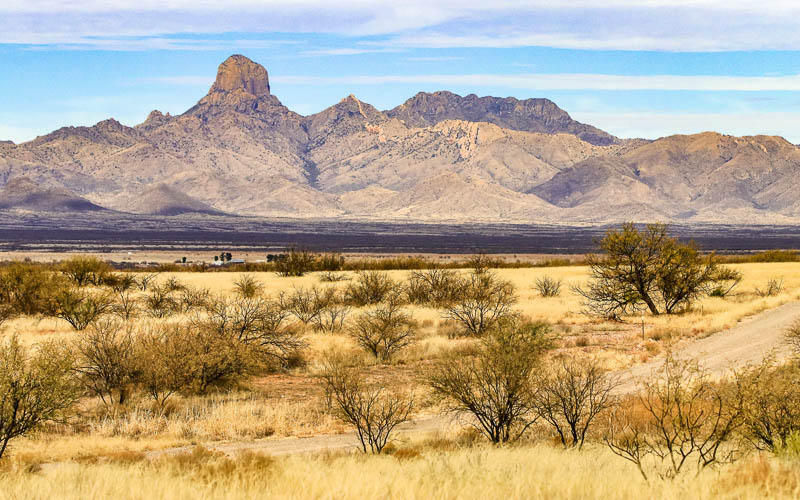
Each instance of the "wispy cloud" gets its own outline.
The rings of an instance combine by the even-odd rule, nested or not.
[[[406,84],[438,84],[443,86],[500,87],[531,90],[657,90],[680,91],[800,91],[800,75],[773,77],[698,76],[654,75],[642,76],[587,74],[472,74],[450,75],[436,74],[418,75],[361,75],[326,77],[279,75],[274,78],[274,82],[296,85],[321,85],[342,84],[365,85]]]
[[[173,40],[169,35],[185,33],[216,34],[233,32],[258,34],[275,33],[328,33],[352,38],[383,37],[374,41],[378,46],[442,48],[457,47],[507,47],[543,46],[560,48],[677,51],[716,51],[772,49],[800,49],[800,31],[796,27],[800,6],[797,1],[774,0],[760,3],[740,0],[609,0],[601,3],[585,0],[496,0],[492,2],[471,3],[460,0],[410,0],[394,3],[376,2],[372,0],[297,0],[290,2],[283,0],[13,0],[0,3],[0,44],[41,44],[71,47],[140,50],[152,48],[140,40],[120,39],[114,43],[93,41],[91,37],[161,37],[147,43],[169,50],[197,50],[208,45]]]

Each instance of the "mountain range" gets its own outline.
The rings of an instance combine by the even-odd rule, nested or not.
[[[303,218],[344,218],[379,220],[605,223],[625,220],[738,223],[792,223],[800,221],[800,149],[779,136],[734,137],[711,132],[667,137],[656,140],[621,139],[588,124],[580,123],[550,100],[463,96],[449,92],[419,93],[394,109],[381,111],[351,95],[317,114],[303,116],[290,110],[271,92],[267,69],[245,57],[235,54],[222,63],[210,92],[186,112],[176,116],[153,110],[144,122],[130,128],[111,118],[90,127],[65,127],[20,145],[0,140],[0,211],[67,212],[80,211],[175,215],[194,213]]]

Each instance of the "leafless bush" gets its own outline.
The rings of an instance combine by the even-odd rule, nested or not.
[[[143,303],[146,310],[149,315],[155,318],[163,318],[180,311],[180,304],[175,297],[174,288],[167,284],[162,285],[150,285],[149,292],[144,298]]]
[[[427,305],[434,307],[442,307],[452,303],[458,300],[461,294],[461,282],[457,272],[447,269],[427,269],[429,270],[417,271],[411,273],[406,291],[409,302],[416,304]]]
[[[331,271],[324,271],[319,274],[319,280],[322,282],[336,282],[345,281],[349,279],[348,275],[344,273],[337,272]]]
[[[103,285],[107,279],[111,276],[111,267],[105,262],[95,257],[85,256],[75,256],[61,263],[61,272],[78,286],[81,287],[91,284],[97,286]]]
[[[560,279],[556,279],[550,276],[545,276],[536,279],[535,286],[539,293],[543,297],[555,297],[560,294],[562,282]]]
[[[246,346],[252,357],[260,363],[278,362],[285,367],[305,345],[298,331],[285,323],[287,312],[281,304],[261,297],[248,299],[240,297],[232,300],[218,299],[211,301],[207,309],[207,318],[193,321],[198,330],[210,329],[214,331],[222,338],[226,338]]]
[[[512,314],[511,308],[516,301],[513,285],[509,282],[498,279],[494,274],[487,272],[480,274],[472,274],[461,283],[461,295],[460,299],[448,306],[442,316],[459,322],[464,328],[466,333],[476,336],[481,336],[498,322]]]
[[[382,361],[388,361],[398,351],[414,342],[417,334],[416,324],[409,314],[405,312],[397,301],[389,301],[357,316],[350,328],[350,334],[356,342],[360,346]]]
[[[76,341],[78,360],[76,370],[82,383],[87,390],[100,398],[103,403],[108,406],[125,403],[132,386],[136,379],[136,349],[134,332],[131,324],[109,319],[93,324],[91,328]]]
[[[147,291],[150,286],[154,283],[158,276],[156,273],[145,273],[141,274],[137,274],[135,278],[136,284],[141,291]]]
[[[498,267],[500,263],[497,259],[492,258],[482,253],[469,257],[465,262],[468,267],[472,269],[472,272],[477,275],[483,274],[489,271],[490,269]]]
[[[250,274],[242,274],[238,279],[234,281],[234,290],[237,295],[244,298],[254,298],[262,294],[264,288],[263,284]]]
[[[195,361],[192,357],[194,345],[189,334],[181,327],[174,328],[160,326],[142,332],[136,340],[135,368],[136,376],[136,381],[142,389],[158,406],[162,412],[165,408],[167,400],[175,393],[188,390],[193,386],[192,370],[186,369]]]
[[[800,367],[795,363],[780,365],[769,359],[764,362],[739,374],[737,387],[743,391],[743,417],[742,434],[756,449],[776,452],[785,446],[792,435],[800,432]]]
[[[71,376],[74,359],[69,351],[52,343],[40,344],[34,353],[21,345],[16,337],[11,337],[9,341],[0,343],[0,460],[7,451],[10,441],[30,433],[44,423],[50,421],[61,421],[79,396]]]
[[[79,289],[65,289],[58,294],[55,298],[54,309],[54,316],[62,319],[66,321],[76,330],[83,330],[102,316],[113,310],[113,300],[109,294],[104,292],[90,292]]]
[[[615,454],[636,464],[643,476],[647,480],[647,469],[652,468],[661,478],[674,478],[692,465],[696,472],[710,466],[736,460],[738,450],[730,443],[734,433],[742,422],[742,391],[729,390],[711,381],[707,373],[700,369],[695,362],[677,359],[669,355],[661,369],[648,381],[642,382],[640,392],[635,402],[623,405],[610,415],[609,423],[604,440]]]
[[[756,288],[755,290],[756,294],[762,297],[768,297],[775,296],[781,293],[783,289],[783,277],[777,277],[775,278],[770,278],[767,282],[764,288]]]
[[[313,321],[313,328],[319,332],[334,333],[344,329],[345,321],[350,312],[350,307],[345,304],[337,302],[332,302],[322,309]]]
[[[436,394],[443,398],[452,412],[469,414],[473,418],[472,425],[494,443],[498,443],[516,440],[538,419],[534,400],[538,389],[534,374],[540,366],[541,353],[549,346],[549,327],[544,324],[523,324],[511,317],[498,322],[481,340],[481,348],[475,357],[449,356],[440,361],[428,375],[428,382]]]
[[[313,271],[314,269],[317,256],[306,250],[303,249],[291,248],[288,253],[274,263],[278,275],[285,277],[299,277]]]
[[[331,288],[323,289],[314,286],[309,289],[301,288],[295,288],[292,293],[285,298],[286,309],[290,312],[301,322],[305,325],[315,322],[326,307],[336,301],[335,290]]]
[[[796,358],[800,359],[800,319],[798,319],[789,327],[785,333],[785,338],[787,342],[793,350]]]
[[[190,312],[194,310],[205,308],[211,298],[211,294],[209,290],[205,288],[196,288],[188,286],[184,286],[180,291],[179,297],[176,299],[179,309],[183,312]]]
[[[377,304],[385,300],[387,296],[398,291],[398,285],[391,279],[387,273],[376,271],[357,271],[355,280],[349,284],[345,290],[345,299],[347,302],[357,306],[361,306]]]
[[[336,361],[328,361],[322,376],[326,397],[331,403],[333,416],[354,427],[364,453],[371,452],[379,455],[389,441],[392,432],[400,424],[407,421],[413,409],[413,401],[410,396],[389,390],[385,386],[367,383],[365,379],[353,370]]]
[[[573,360],[562,362],[555,367],[542,379],[540,387],[535,396],[536,413],[555,430],[563,446],[582,447],[588,432],[598,415],[612,407],[617,402],[612,393],[617,384],[615,379],[604,372],[595,360]]]

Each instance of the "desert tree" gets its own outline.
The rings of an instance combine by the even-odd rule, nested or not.
[[[111,277],[111,268],[109,264],[93,256],[75,256],[64,261],[60,267],[61,273],[80,287],[88,285],[100,286],[104,284],[107,279]]]
[[[57,273],[51,272],[42,265],[20,262],[13,262],[0,268],[0,306],[7,310],[8,316],[19,315],[27,315],[50,314],[52,310],[54,297],[68,286],[64,277]]]
[[[43,423],[62,420],[80,395],[72,377],[73,357],[69,351],[63,347],[51,342],[40,344],[34,351],[21,345],[16,336],[0,343],[0,460],[7,451],[11,440],[25,435],[35,430]]]
[[[172,395],[190,388],[193,382],[191,371],[185,368],[191,359],[192,351],[192,343],[180,328],[176,329],[161,325],[144,330],[136,339],[135,346],[136,352],[134,360],[137,384],[154,402],[162,413],[166,407],[167,401]]]
[[[442,307],[457,301],[461,294],[461,281],[457,272],[449,269],[434,268],[426,270],[416,271],[411,273],[406,291],[409,301],[416,304],[427,305],[434,307]]]
[[[91,393],[99,397],[105,406],[122,405],[126,402],[137,377],[136,341],[133,325],[114,319],[107,319],[93,324],[75,343],[75,351],[77,355],[77,363],[75,369],[83,386]]]
[[[330,403],[332,414],[338,419],[354,427],[363,453],[381,453],[390,439],[392,433],[397,426],[408,420],[414,407],[413,399],[407,394],[391,390],[387,386],[377,383],[370,383],[352,367],[348,367],[333,356],[326,361],[321,376],[326,398]]]
[[[588,309],[591,313],[610,318],[615,318],[645,308],[655,315],[664,313],[671,314],[687,309],[700,296],[711,293],[722,278],[727,282],[735,272],[729,269],[721,270],[713,254],[703,257],[693,243],[681,243],[669,235],[667,224],[650,224],[640,231],[631,223],[626,223],[618,230],[610,230],[598,244],[603,255],[591,255],[587,257],[591,278],[586,288],[575,288],[577,292],[585,298]]]
[[[545,372],[534,400],[536,411],[545,422],[555,430],[563,446],[582,447],[590,428],[600,414],[614,406],[617,400],[613,393],[618,381],[603,369],[596,360],[573,360],[563,360]]]
[[[465,414],[470,417],[470,423],[493,443],[502,443],[518,439],[537,421],[536,402],[538,387],[536,375],[541,366],[541,354],[550,345],[549,326],[543,323],[526,323],[516,318],[507,318],[494,325],[481,340],[480,348],[475,356],[469,357],[452,355],[440,360],[428,374],[427,379],[435,394],[442,398],[448,410],[457,414]]]
[[[317,256],[306,249],[291,247],[288,252],[275,261],[275,268],[278,275],[285,277],[299,277],[303,276],[307,273],[314,271]]]
[[[93,292],[82,289],[72,289],[68,288],[61,291],[55,296],[53,306],[53,315],[66,321],[76,330],[84,330],[91,324],[106,314],[113,311],[114,302],[111,296],[106,292]]]
[[[484,272],[479,274],[473,273],[460,282],[460,297],[455,301],[447,306],[443,315],[447,319],[451,319],[461,324],[467,333],[479,337],[499,321],[512,315],[512,307],[516,301],[513,285],[509,282],[500,279],[490,272]]]
[[[647,460],[650,456],[649,464],[661,478],[674,478],[689,467],[698,472],[710,466],[733,461],[739,456],[739,450],[733,443],[734,434],[742,424],[743,408],[743,391],[715,382],[695,361],[679,359],[669,354],[661,368],[648,380],[640,382],[640,389],[636,398],[621,407],[610,416],[604,440],[615,454],[634,463],[646,479]]]
[[[156,278],[157,280],[158,274],[156,273],[143,273],[135,275],[135,280],[136,284],[140,291],[147,291],[150,286],[155,283]]]
[[[192,322],[198,330],[209,330],[216,333],[222,341],[233,342],[245,346],[257,360],[263,363],[275,361],[284,366],[305,346],[300,333],[285,321],[288,315],[284,306],[279,301],[272,301],[264,297],[250,298],[239,297],[232,300],[218,298],[209,302],[206,317],[196,317]]]
[[[349,303],[358,306],[362,306],[378,304],[391,295],[398,296],[401,289],[400,285],[394,282],[387,273],[378,271],[357,271],[353,281],[349,283],[345,289],[345,300]]]
[[[378,359],[384,362],[390,360],[395,353],[410,345],[416,340],[417,332],[417,326],[411,315],[404,310],[396,297],[376,306],[372,309],[361,314],[355,318],[350,326],[349,333],[358,345],[373,355]]]

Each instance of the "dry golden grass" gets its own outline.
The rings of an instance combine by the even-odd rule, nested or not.
[[[411,306],[412,315],[423,325],[419,342],[406,350],[389,365],[381,365],[358,348],[348,335],[307,333],[306,366],[289,373],[255,379],[249,389],[234,393],[182,399],[175,397],[175,409],[162,416],[153,414],[145,401],[139,401],[109,417],[92,416],[79,426],[50,430],[14,443],[13,456],[37,457],[35,461],[45,462],[108,454],[112,451],[136,452],[196,443],[239,441],[286,436],[339,432],[344,428],[320,410],[320,392],[315,379],[323,353],[334,348],[350,352],[353,360],[365,364],[370,376],[388,379],[412,388],[419,383],[416,375],[424,365],[452,350],[469,351],[474,340],[446,338],[447,326],[438,310]],[[645,317],[647,339],[641,339],[637,316],[625,324],[602,322],[581,314],[581,299],[570,287],[583,285],[587,279],[587,268],[579,267],[498,270],[497,275],[514,283],[519,300],[517,307],[525,315],[554,323],[560,346],[557,352],[580,356],[599,356],[608,367],[617,368],[644,361],[662,351],[666,342],[706,335],[733,325],[744,317],[800,298],[800,263],[736,264],[745,277],[733,297],[725,298],[707,298],[699,301],[693,311],[678,316]],[[52,319],[18,318],[3,326],[6,332],[16,332],[25,343],[34,343],[50,338],[67,340],[80,336],[63,321]],[[186,285],[224,294],[232,293],[238,273],[177,273],[158,277],[161,282],[173,276]],[[253,274],[271,295],[297,287],[326,286],[346,287],[346,283],[320,283],[317,274],[296,278],[283,278],[271,273]],[[535,279],[547,275],[563,281],[561,296],[542,299],[534,287]],[[771,277],[783,277],[784,291],[778,296],[763,298],[754,293],[755,287],[763,287]],[[396,280],[406,280],[408,272],[396,271],[388,273]],[[149,321],[145,315],[136,321]]]
[[[633,466],[613,455],[605,448],[592,446],[580,451],[567,451],[544,445],[501,447],[478,445],[461,449],[413,448],[397,450],[393,456],[371,456],[343,454],[270,458],[249,453],[234,459],[202,450],[179,456],[165,457],[152,462],[140,460],[141,455],[120,453],[109,456],[110,463],[71,463],[37,469],[19,464],[0,474],[0,498],[60,499],[209,498],[231,499],[258,498],[332,498],[341,499],[382,498],[479,498],[674,499],[729,499],[797,498],[800,493],[800,468],[797,464],[761,456],[751,457],[735,465],[669,480],[644,481]]]

